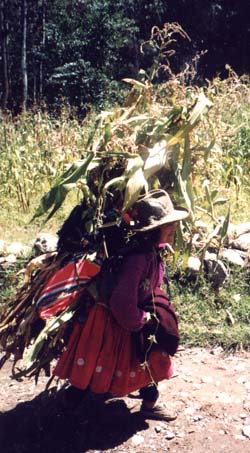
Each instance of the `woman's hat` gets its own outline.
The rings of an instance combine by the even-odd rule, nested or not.
[[[152,191],[136,201],[131,209],[123,216],[126,223],[128,223],[133,231],[148,231],[162,226],[166,224],[182,220],[188,217],[189,214],[187,210],[178,207],[174,208],[173,204],[167,192],[160,189],[158,190]]]

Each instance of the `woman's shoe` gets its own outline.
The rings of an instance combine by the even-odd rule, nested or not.
[[[177,418],[177,414],[168,410],[163,404],[158,404],[151,408],[148,407],[143,404],[142,405],[140,411],[143,416],[148,419],[150,419],[162,421],[167,421],[167,422],[175,420]]]
[[[80,405],[82,404],[89,394],[89,390],[88,389],[84,390],[82,390],[73,386],[69,386],[69,387],[63,390],[62,391],[62,396],[61,400],[64,407],[68,409],[75,409]]]

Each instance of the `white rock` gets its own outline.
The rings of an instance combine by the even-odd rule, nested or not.
[[[175,438],[175,434],[171,431],[167,430],[165,433],[165,439],[170,440],[174,438]]]
[[[248,426],[244,426],[242,430],[243,435],[249,438],[250,438],[250,425],[246,425]]]
[[[18,257],[23,256],[28,256],[31,252],[31,247],[25,245],[19,242],[13,242],[8,246],[6,250],[8,254],[12,255],[12,254]]]
[[[246,233],[250,232],[250,222],[247,222],[239,225],[237,225],[230,223],[229,225],[227,234],[230,241],[231,241]]]
[[[200,421],[204,418],[200,415],[196,415],[198,416],[194,416],[193,419],[194,422]]]
[[[136,434],[132,437],[131,441],[132,440],[133,445],[135,445],[136,446],[144,443],[144,437],[140,435]]]
[[[1,257],[0,260],[0,264],[3,266],[7,266],[11,264],[14,264],[16,261],[17,260],[16,255],[12,254],[9,255],[4,257]]]
[[[219,346],[214,348],[209,352],[213,355],[221,355],[219,354],[223,353],[223,348]]]
[[[238,251],[233,249],[225,249],[221,251],[220,256],[228,261],[233,264],[238,265],[242,267],[245,265],[245,260],[243,259]]]
[[[250,233],[247,233],[240,235],[238,238],[233,241],[232,242],[232,247],[245,251],[248,251],[250,248]]]
[[[199,258],[197,257],[190,256],[188,259],[188,261],[187,268],[192,271],[197,272],[199,272],[201,266],[201,262]]]
[[[36,252],[39,253],[44,253],[56,251],[58,239],[57,236],[55,236],[49,233],[39,233],[34,242],[33,246]]]
[[[185,437],[185,433],[181,432],[180,432],[176,434],[176,437],[180,438],[184,438]]]

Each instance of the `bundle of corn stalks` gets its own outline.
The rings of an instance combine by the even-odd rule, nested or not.
[[[34,350],[35,351],[34,361],[28,359],[27,365],[24,365],[24,374],[30,375],[35,370],[34,374],[38,377],[40,370],[49,366],[48,351],[46,351],[44,359],[40,353],[41,359],[37,365],[36,358],[39,352],[37,348],[39,334],[43,331],[43,338],[46,339],[46,330],[49,330],[47,325],[45,329],[45,322],[39,319],[36,303],[36,299],[42,288],[50,277],[59,269],[63,256],[58,259],[58,254],[56,252],[46,254],[32,260],[28,264],[25,270],[24,282],[13,301],[10,302],[8,310],[2,316],[0,326],[0,343],[2,351],[2,356],[0,362],[0,369],[12,354],[14,358],[12,371],[15,378],[20,378],[23,372],[15,370],[15,366],[18,360],[22,359],[27,348],[32,344],[36,343]],[[46,345],[41,343],[40,348]],[[48,347],[52,346],[48,342]]]
[[[86,140],[85,149],[81,151],[82,159],[78,160],[59,177],[50,191],[42,199],[34,218],[46,215],[46,221],[50,219],[61,206],[70,190],[77,189],[81,191],[82,202],[73,209],[71,216],[78,221],[72,232],[72,222],[66,220],[59,236],[58,253],[44,257],[36,269],[32,269],[34,262],[28,264],[26,273],[27,279],[0,323],[0,344],[4,352],[0,366],[13,354],[15,365],[18,360],[23,359],[21,369],[13,372],[16,378],[24,376],[38,376],[42,368],[48,374],[51,361],[61,353],[70,329],[70,324],[75,308],[71,307],[51,319],[44,321],[39,319],[36,303],[40,291],[53,273],[60,268],[65,255],[78,253],[81,249],[88,253],[93,252],[94,245],[98,240],[103,224],[119,225],[123,216],[140,195],[152,189],[162,188],[170,192],[174,202],[185,205],[189,209],[191,221],[194,220],[193,163],[206,158],[213,144],[213,133],[209,143],[199,145],[195,131],[198,125],[205,120],[211,103],[202,90],[185,88],[178,78],[171,75],[168,82],[154,87],[152,77],[153,71],[150,76],[143,81],[124,79],[132,88],[123,106],[108,112],[102,112],[97,118]],[[165,27],[162,32],[154,27],[151,38],[151,44],[161,52],[166,54],[167,47],[172,38],[169,27]]]

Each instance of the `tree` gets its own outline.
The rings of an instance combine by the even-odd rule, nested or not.
[[[123,96],[123,86],[120,82],[125,77],[137,77],[139,69],[149,70],[154,59],[154,48],[144,47],[144,54],[140,52],[142,42],[149,39],[151,28],[156,25],[161,28],[165,23],[178,22],[190,37],[190,42],[180,40],[173,44],[177,54],[171,60],[171,66],[174,72],[178,72],[185,67],[186,62],[190,63],[199,52],[209,50],[196,64],[197,76],[201,83],[219,73],[222,77],[226,76],[225,65],[229,64],[240,74],[249,71],[250,67],[248,48],[250,44],[250,22],[248,13],[250,4],[250,0],[236,3],[232,0],[215,0],[208,2],[196,0],[102,0],[23,0],[1,0],[0,21],[2,44],[1,54],[2,72],[0,87],[2,107],[18,112],[23,107],[39,104],[43,101],[54,109],[60,108],[62,98],[84,114],[93,104],[99,108],[105,107],[106,102],[120,102]]]
[[[7,4],[6,0],[2,0],[0,7],[0,29],[2,45],[2,50],[3,84],[3,89],[2,100],[1,104],[3,109],[6,110],[8,102],[9,94],[9,78],[8,55],[8,29],[7,8]]]
[[[27,64],[27,0],[22,0],[22,4],[21,6],[22,8],[21,13],[22,35],[22,47],[21,60],[22,82],[22,111],[25,112],[27,107],[28,91],[28,85]]]

